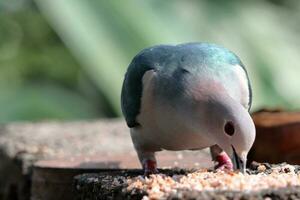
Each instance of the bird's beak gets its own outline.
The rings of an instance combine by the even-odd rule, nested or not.
[[[233,161],[233,166],[235,170],[239,170],[240,172],[245,173],[246,171],[246,160],[245,160],[238,155],[234,147],[232,145],[233,155],[231,157],[232,163]]]

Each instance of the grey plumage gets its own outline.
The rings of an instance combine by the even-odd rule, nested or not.
[[[249,94],[248,101],[248,109],[250,109],[252,102],[252,91],[249,80],[248,74],[244,66],[238,57],[230,51],[222,47],[213,44],[203,43],[190,43],[173,46],[171,45],[159,45],[145,49],[135,56],[128,68],[125,77],[122,90],[121,101],[122,111],[125,117],[127,124],[130,128],[139,126],[139,122],[137,122],[136,118],[140,111],[143,86],[142,83],[142,79],[145,73],[146,72],[153,69],[163,76],[162,77],[171,75],[173,78],[178,80],[178,84],[170,90],[167,83],[162,81],[160,85],[163,92],[171,98],[172,96],[178,94],[175,89],[180,89],[181,85],[180,79],[183,79],[185,73],[190,73],[194,74],[199,72],[204,67],[216,66],[225,64],[229,67],[237,65],[243,69],[247,77]],[[165,83],[167,87],[163,87]]]

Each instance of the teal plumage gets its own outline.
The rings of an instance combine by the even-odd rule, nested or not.
[[[142,50],[132,61],[127,70],[122,88],[121,101],[122,110],[128,126],[132,128],[139,126],[136,118],[140,111],[143,87],[142,80],[145,73],[150,70],[157,71],[160,76],[160,87],[158,91],[161,91],[166,96],[171,99],[180,94],[179,92],[183,87],[187,87],[187,83],[194,80],[186,80],[187,78],[185,74],[193,74],[193,76],[205,76],[204,69],[212,70],[212,73],[219,70],[218,73],[222,73],[222,69],[228,67],[234,67],[238,66],[242,68],[246,75],[249,93],[248,102],[248,108],[250,109],[252,101],[252,92],[247,71],[238,57],[232,52],[218,45],[206,43],[188,43],[174,46],[170,45],[159,45]],[[175,86],[173,85],[170,89],[170,84],[168,84],[170,77],[177,80]],[[224,74],[218,75],[219,76],[224,76]]]

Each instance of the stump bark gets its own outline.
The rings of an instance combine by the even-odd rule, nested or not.
[[[260,162],[278,163],[285,162],[292,164],[300,164],[300,112],[286,112],[278,110],[262,110],[252,114],[253,119],[256,127],[256,133],[257,131],[255,142],[247,158],[252,161],[254,160]]]

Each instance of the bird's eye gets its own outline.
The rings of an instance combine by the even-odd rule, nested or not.
[[[235,129],[233,123],[229,121],[229,122],[226,123],[224,127],[224,130],[227,135],[232,136],[234,135],[235,131]]]

